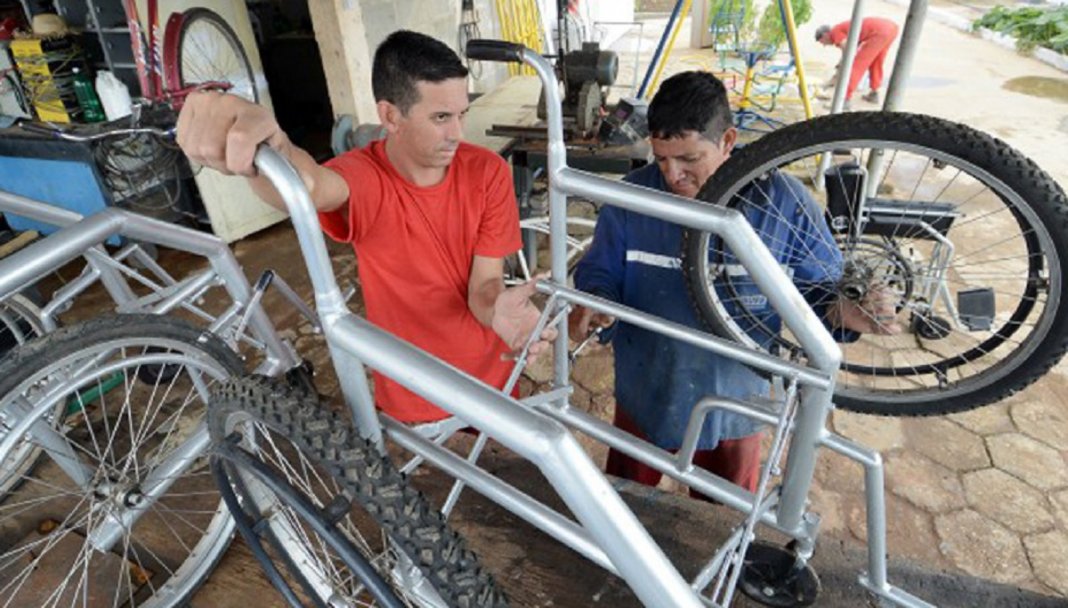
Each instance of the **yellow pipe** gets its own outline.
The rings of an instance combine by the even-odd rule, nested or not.
[[[748,108],[751,104],[750,94],[752,89],[755,70],[755,66],[749,66],[746,71],[743,91],[738,106],[740,111]]]
[[[540,29],[537,22],[537,7],[533,0],[527,0],[525,8],[525,26],[527,42],[526,46],[540,53],[545,51],[541,47],[539,33]],[[524,66],[526,73],[533,74],[533,69],[528,66]]]
[[[668,42],[667,46],[662,54],[651,84],[646,93],[646,98],[651,98],[657,87],[661,75],[674,44],[676,38],[682,23],[687,16],[691,7],[692,0],[686,0],[675,24]]]
[[[513,13],[511,9],[511,4],[506,0],[496,0],[497,11],[501,29],[501,37],[506,40],[515,41],[514,35],[515,31]],[[512,62],[508,64],[509,75],[513,76],[518,73],[518,66]]]
[[[788,30],[791,49],[795,64],[795,68],[798,76],[798,88],[800,97],[802,101],[805,113],[806,119],[812,119],[813,113],[805,78],[805,74],[802,60],[797,41],[797,33],[792,6],[791,0],[782,0],[783,13]]]

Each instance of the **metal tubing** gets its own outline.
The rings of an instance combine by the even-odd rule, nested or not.
[[[826,434],[827,418],[831,410],[831,400],[834,389],[823,389],[806,386],[800,389],[800,402],[790,449],[784,471],[780,499],[780,508],[777,513],[779,524],[789,530],[801,526],[816,465],[816,451],[819,447],[821,438]]]
[[[320,314],[328,316],[348,312],[334,274],[315,208],[301,178],[287,160],[270,148],[261,146],[255,157],[256,168],[267,177],[285,202],[306,264]]]
[[[799,526],[815,466],[815,452],[818,440],[824,431],[834,383],[841,359],[841,350],[744,217],[735,210],[720,208],[649,189],[616,182],[577,170],[563,168],[553,175],[553,186],[567,193],[582,196],[670,222],[718,234],[748,271],[774,309],[798,339],[811,363],[829,378],[829,386],[820,389],[809,385],[802,392],[801,410],[797,420],[797,430],[786,467],[788,474],[784,484],[779,523],[786,529],[795,529]]]
[[[455,505],[458,501],[460,494],[465,486],[465,481],[458,479],[454,483],[449,493],[440,510],[444,516],[448,517]],[[482,452],[488,440],[488,436],[484,433],[479,433],[475,443],[470,452],[466,460],[474,466]]]
[[[87,265],[95,269],[103,286],[112,298],[120,307],[136,300],[136,296],[132,289],[123,277],[121,272],[125,267],[113,261],[107,254],[103,246],[99,244],[83,252]]]
[[[386,450],[382,435],[382,431],[374,404],[373,396],[364,364],[358,357],[354,357],[340,349],[327,337],[328,347],[342,393],[353,417],[358,433],[373,444],[385,456]],[[324,325],[324,334],[329,335],[329,332]]]
[[[884,590],[888,589],[886,566],[886,534],[885,495],[882,458],[880,454],[842,437],[827,433],[821,442],[826,447],[862,464],[865,470],[865,484],[868,562],[868,583],[873,587]]]
[[[760,290],[797,338],[812,363],[831,378],[836,377],[841,357],[841,351],[819,319],[742,214],[735,210],[718,207],[650,189],[614,181],[578,170],[564,168],[554,175],[554,186],[566,193],[589,198],[673,223],[714,233],[720,236],[750,274]]]
[[[681,473],[676,469],[673,455],[576,408],[562,410],[549,406],[543,406],[540,411],[608,446],[636,459],[670,477],[684,483],[689,487],[733,509],[746,514],[752,512],[755,502],[754,494],[749,492],[730,482],[703,469],[698,468],[686,473]],[[786,529],[780,526],[774,514],[766,513],[760,518],[762,523],[794,538],[801,538],[804,534],[803,528]]]
[[[807,86],[805,70],[797,39],[797,30],[791,0],[778,0],[779,6],[791,53],[794,60],[795,68],[798,78],[798,91],[801,98],[806,119],[811,119],[813,115],[812,106]]]
[[[547,171],[551,185],[548,192],[551,265],[551,276],[554,283],[567,284],[567,198],[564,192],[553,185],[554,175],[566,168],[566,150],[563,133],[563,120],[560,95],[553,67],[546,59],[526,48],[522,57],[524,62],[531,66],[542,82],[542,89],[546,95]],[[569,337],[566,323],[558,327],[558,335],[553,345],[554,359],[554,388],[566,386],[570,375],[570,361],[568,357]],[[558,405],[566,406],[566,400],[562,399]],[[564,304],[559,303],[554,315]]]
[[[581,291],[548,283],[539,283],[539,289],[545,293],[557,293],[567,301],[606,313],[622,321],[742,362],[756,369],[778,375],[796,376],[800,382],[817,387],[829,387],[832,381],[826,374],[737,344],[652,315]]]
[[[861,575],[859,579],[860,584],[881,599],[892,604],[906,608],[939,608],[935,605],[927,602],[894,586],[888,585],[884,587],[876,587],[871,584],[867,576]]]
[[[568,507],[608,556],[622,577],[646,605],[659,606],[699,607],[701,603],[666,557],[571,434],[555,420],[530,410],[486,384],[379,329],[350,313],[325,326],[328,342],[385,374],[403,386],[491,436],[506,447],[538,466]]]
[[[732,532],[725,542],[719,548],[712,558],[695,577],[691,585],[694,590],[699,593],[711,583],[712,579],[718,575],[727,556],[740,541],[744,531],[744,527],[738,526]]]
[[[130,254],[133,259],[154,275],[165,284],[173,284],[177,282],[168,272],[159,265],[157,261],[150,256],[139,244],[130,245]]]
[[[831,114],[841,113],[844,103],[854,61],[864,14],[866,0],[854,0],[849,32],[847,36],[846,45],[842,51],[842,57],[839,64],[838,79],[832,103]]]
[[[909,8],[902,31],[898,51],[886,90],[883,106],[883,112],[897,111],[911,71],[926,15],[928,6],[928,0],[911,0]],[[884,150],[872,150],[868,162],[868,196],[876,196],[884,162]]]
[[[928,6],[928,0],[911,0],[909,8],[902,31],[898,51],[888,84],[884,100],[883,111],[890,112],[898,109],[912,68],[926,15]]]
[[[151,311],[155,314],[164,314],[168,313],[179,306],[186,301],[201,293],[216,283],[217,277],[213,270],[207,270],[177,285],[182,285],[177,289],[168,297],[157,303]]]
[[[32,443],[40,447],[70,479],[77,487],[86,488],[92,480],[95,470],[82,462],[69,443],[64,441],[61,431],[53,426],[49,421],[38,416],[34,418],[27,434],[32,438]],[[7,405],[7,415],[0,416],[0,421],[6,427],[13,426],[12,420],[21,420],[32,413],[33,409],[25,397],[18,395]],[[57,397],[48,400],[50,407],[58,406]]]
[[[242,269],[225,243],[217,237],[115,208],[106,209],[88,218],[46,203],[0,191],[0,208],[63,228],[45,239],[31,245],[0,261],[0,298],[6,297],[26,284],[83,254],[116,234],[207,257],[233,299],[246,302],[252,292]],[[293,353],[285,346],[263,308],[258,306],[249,323],[254,335],[262,341],[266,350],[265,373],[274,373],[296,366],[297,360]],[[116,302],[125,301],[121,293],[112,290],[107,274],[119,275],[112,268],[95,265]],[[124,290],[130,289],[120,281]]]
[[[509,484],[473,465],[449,450],[442,448],[404,425],[387,417],[382,417],[382,424],[388,436],[401,447],[424,456],[427,461],[447,474],[463,481],[474,490],[571,548],[613,574],[618,574],[615,568],[601,549],[579,525]]]
[[[73,299],[90,287],[100,276],[100,270],[92,265],[87,265],[78,277],[56,290],[53,294],[53,299],[42,308],[42,315],[53,317],[65,310],[72,303]]]
[[[23,216],[36,221],[61,228],[78,222],[85,217],[78,213],[54,205],[48,204],[2,190],[0,190],[0,208],[3,212]]]
[[[714,409],[722,409],[741,414],[775,426],[778,422],[777,417],[770,413],[757,412],[751,407],[737,400],[724,397],[705,397],[696,404],[691,413],[682,444],[676,455],[676,468],[680,473],[684,473],[695,468],[692,461],[697,448],[704,422],[708,414]]]
[[[65,264],[81,256],[83,252],[118,232],[123,223],[123,217],[117,210],[107,209],[74,225],[61,229],[48,238],[36,242],[7,257],[0,261],[0,299],[5,298],[23,287],[40,279],[56,268]]]
[[[675,22],[679,17],[680,12],[685,0],[677,0],[656,48],[640,87],[636,95],[639,98],[644,98],[650,81],[662,54],[668,38],[673,30]]]

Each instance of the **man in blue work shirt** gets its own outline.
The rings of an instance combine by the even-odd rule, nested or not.
[[[693,406],[705,396],[714,395],[744,400],[769,396],[769,381],[737,361],[622,322],[614,334],[616,426],[670,451],[679,449]],[[872,289],[873,296],[862,304],[835,299],[832,291],[841,274],[842,259],[818,208],[798,180],[775,171],[759,181],[759,199],[767,205],[755,205],[743,212],[772,251],[803,291],[822,318],[833,318],[832,329],[860,332],[895,333],[901,329],[896,321],[875,322],[894,317],[893,305],[884,290]],[[606,205],[599,214],[592,246],[576,268],[575,281],[577,288],[693,328],[701,328],[686,290],[679,257],[682,230],[678,225]],[[649,106],[648,118],[654,162],[625,176],[627,182],[694,199],[707,179],[728,159],[737,138],[724,85],[710,73],[693,71],[677,74],[664,82]],[[756,491],[760,461],[760,437],[758,425],[748,418],[718,410],[707,416],[693,463],[751,491]],[[655,486],[662,474],[616,450],[610,450],[607,473]],[[612,318],[578,306],[570,318],[572,335],[579,340],[595,326],[608,326]],[[777,332],[780,321],[764,300],[754,286],[741,282],[751,312],[758,311]]]

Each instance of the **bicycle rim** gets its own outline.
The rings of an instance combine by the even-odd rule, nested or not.
[[[334,527],[337,508],[349,502],[345,495],[325,496],[319,492],[309,493],[307,484],[293,485],[284,479],[293,475],[274,470],[244,448],[228,442],[217,450],[218,457],[213,463],[213,471],[223,496],[235,517],[236,526],[273,583],[291,605],[333,606],[340,604],[351,606],[381,605],[396,608],[402,607],[401,601],[344,534]],[[291,559],[289,551],[300,550],[300,559]],[[285,574],[274,563],[281,562]]]
[[[217,356],[194,341],[169,335],[150,335],[150,329],[120,320],[111,324],[67,328],[44,337],[49,355],[0,399],[0,416],[8,426],[41,411],[28,437],[0,459],[3,464],[27,441],[44,450],[37,464],[6,479],[9,490],[0,502],[0,606],[80,606],[89,601],[106,601],[127,606],[157,607],[182,605],[210,571],[228,543],[233,523],[214,487],[206,462],[199,450],[182,451],[207,434],[203,419],[208,388],[215,382],[235,372],[233,358]],[[179,370],[150,384],[139,378],[138,372],[150,364]],[[57,352],[85,337],[93,343]],[[105,339],[93,327],[114,335]],[[161,473],[169,463],[177,466]],[[165,321],[156,317],[156,328]]]
[[[872,284],[888,285],[904,332],[894,336],[868,334],[842,344],[843,358],[835,399],[845,408],[884,414],[929,414],[977,407],[1030,382],[1063,354],[1064,323],[1062,261],[1066,244],[1056,215],[1064,212],[1064,195],[1049,179],[1006,145],[964,127],[925,117],[853,117],[823,122],[825,136],[810,145],[784,146],[758,163],[751,154],[743,173],[730,175],[731,185],[706,185],[705,200],[725,201],[743,214],[794,278],[794,283],[830,327],[827,302],[840,298],[860,302]],[[754,284],[719,241],[704,233],[698,238],[710,252],[708,256],[691,255],[694,276],[704,276],[703,286],[691,286],[719,318],[721,333],[752,346],[803,356],[788,329],[783,332],[754,295]],[[952,130],[958,136],[947,142],[916,141],[907,129],[895,134],[883,125],[865,129],[864,118]],[[867,169],[874,149],[882,153],[882,171],[866,187],[872,195],[861,205],[856,195],[856,167]],[[838,138],[828,133],[835,121],[847,127]],[[806,269],[798,258],[820,258]],[[820,166],[824,157],[832,160],[827,171]],[[980,154],[991,148],[989,163]],[[815,204],[799,203],[806,194]]]
[[[178,71],[182,88],[210,82],[225,83],[229,85],[229,92],[253,102],[258,102],[259,98],[254,75],[247,55],[233,30],[216,14],[206,9],[193,9],[184,14],[178,41]]]

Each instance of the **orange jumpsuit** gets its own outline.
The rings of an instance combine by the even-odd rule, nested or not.
[[[888,19],[875,17],[863,18],[856,52],[846,92],[846,100],[851,99],[854,91],[860,82],[865,72],[869,72],[871,90],[877,90],[881,85],[883,78],[883,65],[888,51],[899,31],[896,23]],[[843,46],[849,32],[850,22],[846,21],[834,26],[829,33],[831,43],[837,46]]]

